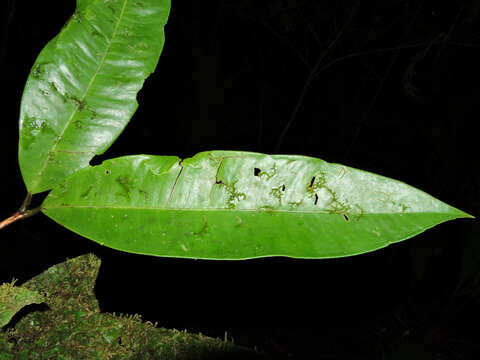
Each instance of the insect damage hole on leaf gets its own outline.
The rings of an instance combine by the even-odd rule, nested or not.
[[[375,250],[385,245],[405,239],[405,227],[412,227],[411,236],[443,221],[468,215],[402,183],[351,168],[349,178],[339,182],[348,170],[337,164],[330,164],[320,159],[293,155],[275,155],[230,151],[211,151],[198,154],[183,165],[177,157],[141,155],[118,158],[96,168],[83,165],[97,153],[103,153],[118,136],[132,116],[137,104],[135,96],[145,79],[154,69],[163,45],[163,31],[171,0],[154,0],[141,11],[133,8],[141,1],[81,0],[76,20],[81,21],[80,13],[91,16],[81,26],[69,25],[65,30],[39,58],[31,78],[39,78],[24,92],[20,133],[19,160],[28,191],[36,193],[52,189],[40,210],[62,225],[97,242],[122,251],[161,256],[215,259],[244,259],[267,256],[287,256],[301,258],[320,258],[352,255]],[[376,196],[370,193],[378,184],[385,189],[394,188],[401,196],[385,205],[370,200]],[[45,129],[33,126],[32,122],[43,121],[43,111],[49,114],[55,129],[64,127],[60,135],[45,124]],[[386,236],[386,242],[373,241],[370,234],[372,223]],[[209,225],[205,214],[198,233],[182,231],[189,228],[199,229],[199,210],[209,215]],[[206,234],[196,243],[182,241],[187,235]],[[363,206],[369,218],[358,227],[352,227],[363,214]],[[95,125],[104,123],[103,118],[120,126],[106,128]],[[76,51],[54,53],[53,49],[70,49],[71,44]],[[32,145],[33,132],[38,133],[38,148]],[[76,75],[78,63],[86,64],[81,68],[89,71]],[[120,211],[132,220],[119,222]],[[51,60],[51,65],[44,69],[42,60]],[[351,240],[354,230],[359,240],[352,244]],[[15,215],[25,217],[28,213],[23,209]],[[351,224],[338,224],[341,220],[340,214]],[[92,180],[98,188],[85,188]],[[108,229],[109,224],[117,229],[113,235]],[[141,37],[142,43],[132,43],[136,37]],[[123,61],[112,61],[119,53]],[[158,237],[169,234],[168,242]],[[45,101],[37,99],[42,95],[50,97]],[[123,196],[121,203],[111,197]],[[52,109],[42,109],[47,104],[53,104]],[[260,180],[250,179],[253,164],[253,175]],[[418,222],[412,217],[418,213]],[[90,41],[83,41],[92,34]],[[65,108],[58,107],[63,101]]]

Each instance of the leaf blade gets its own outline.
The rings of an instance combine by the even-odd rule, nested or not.
[[[155,69],[164,43],[163,28],[169,14],[170,0],[151,0],[145,1],[121,0],[103,1],[79,1],[75,13],[59,34],[45,46],[32,68],[23,93],[20,115],[19,163],[28,191],[35,194],[50,189],[70,174],[86,166],[93,156],[103,153],[116,139],[128,122],[138,106],[136,96],[146,78]]]
[[[84,169],[68,178],[66,182],[53,190],[43,204],[43,212],[57,222],[78,233],[102,244],[123,251],[160,256],[215,259],[242,259],[269,256],[284,256],[304,258],[327,258],[353,255],[375,250],[411,237],[442,222],[469,215],[401,182],[370,173],[308,157],[275,155],[271,156],[256,153],[213,151],[198,154],[193,158],[182,161],[176,157],[130,156],[106,161],[101,165]]]

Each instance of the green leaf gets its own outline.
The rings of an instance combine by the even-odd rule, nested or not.
[[[15,287],[14,282],[2,284],[0,287],[0,327],[6,326],[17,312],[25,306],[36,303],[41,303],[44,301],[44,297],[37,292],[21,287]]]
[[[148,75],[154,71],[164,44],[164,28],[169,12],[171,0],[78,0],[77,10],[56,38],[48,43],[37,59],[28,78],[23,95],[20,114],[19,162],[23,178],[30,193],[36,193],[51,189],[73,172],[86,166],[94,155],[102,154],[120,134],[138,107],[136,96]]]
[[[141,155],[123,157],[106,161],[101,165],[81,170],[53,189],[42,205],[45,214],[66,227],[103,245],[127,252],[160,256],[213,259],[242,259],[269,256],[284,256],[306,258],[325,258],[347,256],[375,250],[411,237],[447,220],[471,216],[444,203],[423,192],[401,182],[363,171],[309,157],[284,155],[271,156],[257,153],[226,151],[201,152],[194,157],[181,161],[178,157]]]

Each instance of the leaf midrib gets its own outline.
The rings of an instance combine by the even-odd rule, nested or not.
[[[288,213],[318,213],[333,214],[327,211],[317,210],[319,211],[299,211],[271,209],[239,209],[217,208],[171,208],[149,207],[120,206],[105,206],[83,205],[78,206],[76,205],[64,205],[62,206],[53,206],[51,207],[47,206],[41,209],[43,210],[64,209],[66,208],[71,209],[95,209],[118,210],[143,210],[166,211],[190,211],[194,212],[199,211],[199,212],[206,211],[215,211],[238,212],[250,212],[273,213],[279,212]]]
[[[57,138],[56,139],[52,147],[49,151],[43,162],[41,167],[37,173],[36,181],[32,185],[32,189],[36,188],[43,172],[47,166],[48,161],[49,157],[54,151],[62,139],[64,134],[67,129],[80,108],[80,103],[83,103],[89,91],[97,76],[104,64],[107,56],[109,54],[113,41],[117,35],[118,29],[125,12],[126,6],[129,0],[124,0],[124,2],[112,35],[103,55],[91,79],[79,101],[75,106],[74,110]]]
[[[213,211],[236,212],[256,212],[269,214],[274,213],[287,213],[310,214],[342,215],[344,213],[334,213],[330,211],[322,210],[311,211],[303,210],[293,210],[271,209],[243,209],[209,208],[169,208],[151,207],[129,206],[109,206],[87,205],[62,205],[60,206],[48,206],[42,207],[42,211],[46,211],[58,209],[95,209],[118,210],[143,210],[166,211],[188,211],[197,212]],[[361,217],[368,215],[396,215],[429,214],[442,214],[449,215],[449,212],[440,212],[426,211],[424,212],[392,213],[364,213]]]

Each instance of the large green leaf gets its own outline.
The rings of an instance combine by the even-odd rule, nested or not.
[[[374,250],[411,237],[437,224],[452,219],[470,216],[404,183],[367,172],[303,156],[275,155],[227,151],[201,152],[194,157],[181,161],[178,157],[141,155],[123,157],[107,161],[100,165],[83,169],[68,178],[51,192],[42,206],[45,214],[66,227],[103,245],[129,252],[161,256],[216,259],[240,259],[278,255],[307,258],[322,258],[347,256]]]
[[[94,155],[103,153],[120,134],[137,108],[136,96],[147,76],[155,70],[164,42],[164,29],[170,7],[170,0],[78,0],[77,10],[56,38],[48,43],[37,59],[28,78],[22,99],[20,118],[19,162],[23,177],[29,192],[36,193],[50,189],[77,170],[86,166]]]

